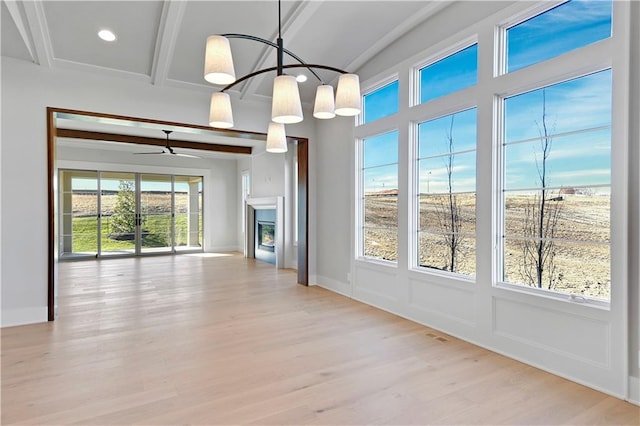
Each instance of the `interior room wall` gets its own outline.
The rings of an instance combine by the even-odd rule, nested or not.
[[[1,177],[2,235],[1,301],[1,326],[47,321],[47,192],[47,140],[46,107],[56,107],[203,125],[207,124],[210,92],[154,86],[145,81],[134,80],[99,72],[91,73],[62,69],[50,69],[26,62],[2,57]],[[234,100],[235,129],[264,132],[270,119],[270,103]],[[293,126],[296,136],[314,138],[314,126],[308,118],[302,125]]]
[[[318,126],[318,138],[319,142],[316,165],[318,170],[317,191],[317,217],[316,224],[319,230],[317,237],[317,263],[318,267],[317,276],[317,281],[343,294],[349,294],[349,289],[347,285],[351,268],[350,259],[353,258],[351,216],[353,178],[351,172],[354,151],[353,118],[345,117],[339,119],[335,119],[325,125]]]

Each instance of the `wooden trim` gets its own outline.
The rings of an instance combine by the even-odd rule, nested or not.
[[[89,140],[118,142],[159,146],[166,146],[167,141],[163,138],[157,138],[98,132],[58,128],[56,131],[56,136],[62,138],[71,138]],[[170,146],[173,148],[184,148],[208,151],[241,154],[252,154],[252,147],[239,146],[216,144],[170,139]]]
[[[55,318],[55,263],[56,259],[55,234],[55,219],[54,215],[55,211],[54,201],[55,187],[55,152],[55,110],[47,106],[47,178],[48,192],[47,196],[48,214],[48,239],[47,243],[48,249],[48,259],[47,272],[48,280],[47,284],[48,292],[47,297],[48,315],[48,321],[53,321]]]
[[[159,120],[144,118],[119,115],[84,111],[60,108],[50,108],[58,114],[66,114],[107,119],[156,124],[166,126],[173,126],[194,129],[203,130],[209,133],[216,134],[222,136],[256,140],[266,140],[266,134],[257,132],[215,128],[208,126]]]
[[[309,282],[308,275],[308,189],[308,139],[298,139],[297,149],[298,157],[298,251],[297,259],[298,265],[298,283],[304,285],[308,286]]]

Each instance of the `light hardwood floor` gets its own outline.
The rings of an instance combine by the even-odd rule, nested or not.
[[[2,329],[2,424],[325,424],[581,424],[636,425],[640,423],[638,407],[320,288],[295,285],[295,271],[277,271],[273,266],[234,255],[221,257],[171,256],[64,263],[60,264],[59,317],[56,322]]]

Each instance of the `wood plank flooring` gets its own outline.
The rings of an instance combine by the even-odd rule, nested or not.
[[[576,424],[639,425],[640,411],[638,407],[317,287],[307,288],[296,284],[296,273],[232,254],[216,257],[186,255],[60,263],[59,317],[55,322],[2,329],[2,424],[321,424],[328,425],[359,424]]]

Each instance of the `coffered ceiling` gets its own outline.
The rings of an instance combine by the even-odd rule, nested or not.
[[[204,48],[207,36],[222,33],[244,33],[275,41],[278,30],[278,7],[275,1],[8,1],[2,0],[2,55],[36,63],[43,67],[79,70],[92,73],[110,74],[148,84],[211,92],[216,88],[203,80]],[[333,66],[353,72],[399,37],[447,5],[440,1],[313,1],[282,1],[282,34],[286,47],[307,62]],[[231,39],[237,77],[276,64],[275,49],[247,40]],[[232,92],[233,96],[248,99],[270,99],[272,79],[263,74],[235,87]],[[308,82],[300,85],[303,102],[312,103],[316,85],[311,75]],[[112,30],[118,39],[111,43],[98,39],[97,32],[104,28]],[[329,82],[335,78],[335,74],[322,72],[321,77]]]

